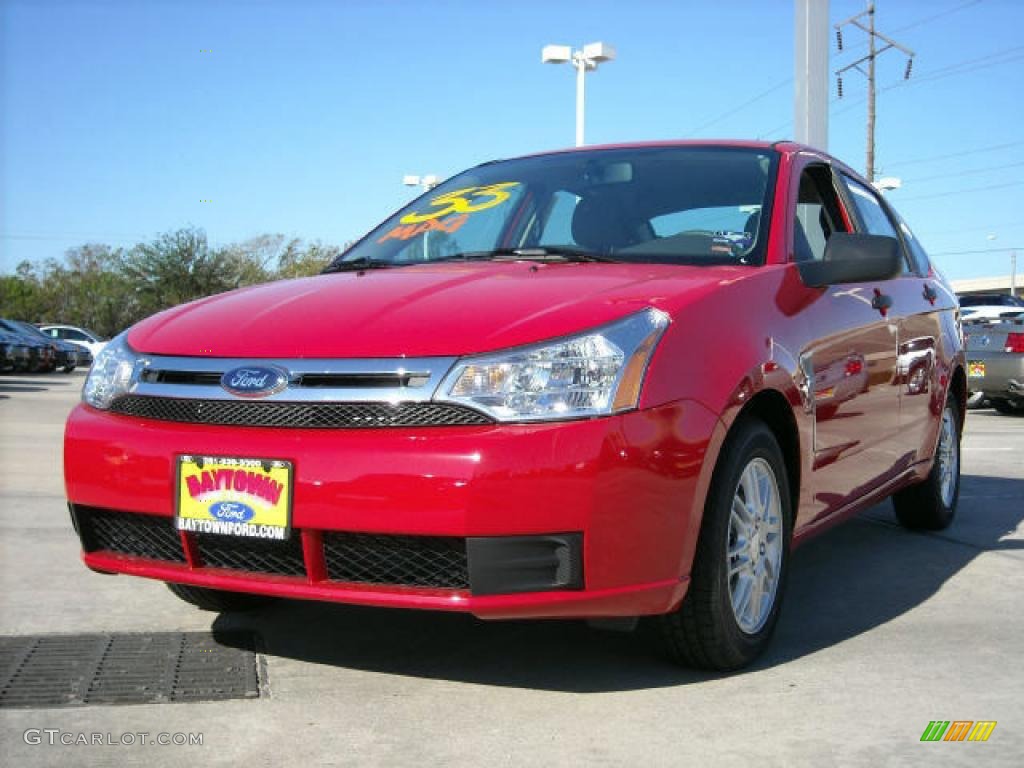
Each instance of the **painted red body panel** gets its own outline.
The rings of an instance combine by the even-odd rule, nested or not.
[[[295,466],[293,527],[300,529],[457,536],[511,535],[563,531],[584,531],[587,591],[561,594],[565,608],[601,616],[606,607],[623,603],[618,593],[633,594],[653,612],[665,611],[684,594],[680,568],[689,512],[684,501],[694,496],[706,445],[717,418],[698,403],[682,402],[608,418],[544,425],[408,429],[323,431],[212,427],[140,420],[79,406],[69,418],[65,438],[65,463],[69,497],[77,504],[169,516],[173,514],[174,457],[179,454],[257,455],[292,460]],[[418,590],[399,590],[412,605],[454,606],[484,614],[521,611],[529,597],[441,599]],[[324,587],[297,595],[344,599],[347,591]],[[91,554],[86,561],[97,568],[115,570],[108,556]],[[538,610],[560,601],[554,593],[538,595]],[[376,604],[397,598],[382,597],[380,589],[374,591]],[[132,572],[142,575],[148,566],[139,562]],[[221,579],[243,582],[246,577],[222,575]],[[213,585],[197,573],[195,583]],[[276,579],[284,588],[295,581]]]
[[[127,341],[144,354],[258,358],[338,358],[454,356],[502,349],[581,331],[653,305],[669,314],[671,322],[652,358],[637,411],[612,417],[539,425],[329,431],[216,427],[140,420],[80,406],[69,416],[65,445],[66,492],[74,504],[171,516],[176,453],[260,456],[295,462],[294,524],[298,529],[463,536],[583,531],[586,582],[584,590],[481,597],[441,590],[328,584],[312,579],[244,575],[97,553],[83,556],[96,569],[219,588],[364,604],[468,611],[485,618],[637,615],[670,611],[684,596],[715,464],[733,422],[749,403],[769,396],[787,405],[793,431],[797,542],[930,471],[940,410],[954,379],[964,374],[954,295],[940,274],[906,275],[882,286],[894,297],[893,312],[882,318],[870,305],[871,286],[804,287],[791,256],[796,181],[806,163],[826,161],[855,177],[848,168],[795,144],[777,144],[780,160],[765,264],[759,267],[544,263],[450,263],[328,275],[241,290],[168,310],[135,326]],[[858,376],[828,408],[809,409],[802,360],[813,360],[823,376]],[[901,374],[898,346],[906,338],[916,360],[929,360],[925,385],[912,392]],[[937,302],[921,296],[926,283],[939,291]]]

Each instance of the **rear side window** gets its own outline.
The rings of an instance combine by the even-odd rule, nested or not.
[[[920,275],[924,276],[928,274],[930,270],[930,263],[926,251],[903,219],[897,215],[901,232],[909,253],[915,271]]]
[[[873,191],[843,173],[842,177],[866,234],[891,237],[901,241],[900,237],[893,222]],[[905,249],[903,271],[905,275],[910,271]]]
[[[898,239],[897,231],[883,208],[873,193],[864,186],[843,174],[843,179],[851,195],[851,199],[868,234],[893,237]]]

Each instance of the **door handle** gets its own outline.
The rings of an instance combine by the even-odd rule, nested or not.
[[[893,299],[889,296],[880,292],[880,290],[876,288],[872,299],[871,306],[875,309],[881,312],[882,316],[884,317],[893,304]]]
[[[932,305],[934,305],[938,295],[934,288],[929,284],[925,283],[922,294],[924,299]]]

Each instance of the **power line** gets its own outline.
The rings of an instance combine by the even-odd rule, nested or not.
[[[887,164],[887,168],[898,166],[903,166],[933,162],[989,152],[1017,146],[1024,145],[1024,140],[1022,140],[957,152],[896,162]]]
[[[868,82],[867,103],[867,132],[865,177],[871,183],[875,176],[876,83],[876,61],[879,56],[889,50],[901,50],[907,57],[904,79],[909,79],[915,55],[913,51],[882,33],[876,30],[875,19],[876,10],[874,0],[868,0],[867,10],[835,25],[838,49],[843,50],[842,29],[847,26],[853,26],[868,34],[869,51],[867,55],[841,68],[836,70],[838,97],[843,98],[843,86],[842,75],[853,68],[866,76]],[[860,66],[866,63],[867,67],[866,73]],[[883,44],[879,49],[878,45],[879,40]],[[866,17],[866,24],[860,20]]]
[[[967,0],[967,1],[941,12],[917,20],[909,23],[901,27],[891,30],[893,34],[901,32],[921,26],[982,2],[984,0]],[[867,42],[863,42],[848,46],[844,45],[844,50],[856,51],[867,46]],[[834,55],[838,56],[838,52]]]
[[[1024,58],[1024,46],[1018,46],[977,58],[955,63],[918,77],[911,81],[900,81],[888,84],[878,89],[878,93],[884,93],[897,88],[902,88],[943,79],[954,76],[1014,62]],[[867,99],[862,98],[853,102],[848,106],[833,113],[832,116],[838,117],[854,109]],[[990,61],[997,58],[1001,59],[997,61]],[[999,58],[1009,56],[1011,58]]]
[[[953,251],[929,253],[929,256],[971,255],[993,253],[1003,253],[1024,250],[1022,247],[1009,247],[1007,248],[981,249],[975,250]]]
[[[901,32],[912,29],[951,14],[980,3],[983,0],[969,0],[954,7],[932,15],[893,30],[893,32]]]
[[[1019,181],[961,189],[954,191],[924,195],[907,197],[898,199],[900,203],[946,197],[968,193],[1000,189],[1024,185],[1024,180]]]
[[[957,171],[954,173],[948,172],[929,176],[917,177],[912,177],[908,179],[902,179],[903,183],[932,181],[938,179],[948,179],[952,175],[958,177],[1024,166],[1024,161],[1009,163],[973,169]]]
[[[782,81],[749,99],[740,105],[719,115],[712,119],[691,130],[689,135],[694,135],[705,129],[714,125],[744,109],[752,104],[792,83],[792,78],[788,78]]]
[[[972,227],[968,228],[960,227],[954,229],[934,231],[929,230],[927,233],[929,237],[933,235],[937,235],[956,234],[966,232],[976,232],[980,231],[993,232],[998,232],[1009,229],[1016,229],[1024,227],[1024,222],[1015,222],[1007,224],[1007,223]]]
[[[959,11],[978,4],[984,0],[969,0],[956,6],[909,23],[892,31],[894,33],[901,32],[924,25]],[[794,121],[791,119],[766,131],[759,132],[758,136],[767,138],[778,131],[788,127]],[[858,43],[851,46],[846,46],[847,50],[855,51],[866,46],[868,43]],[[860,104],[864,100],[858,100],[850,108]],[[835,114],[842,114],[850,109],[846,109]],[[791,77],[785,82],[788,83],[793,82]]]
[[[67,241],[95,239],[127,242],[128,241],[147,240],[150,236],[141,234],[87,233],[68,233],[34,234],[12,233],[0,233],[0,239],[9,240]]]

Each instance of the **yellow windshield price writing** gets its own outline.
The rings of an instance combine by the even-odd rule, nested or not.
[[[488,185],[468,187],[443,194],[432,199],[429,204],[437,210],[420,213],[411,213],[402,217],[401,224],[415,224],[444,217],[452,213],[463,214],[479,211],[494,207],[508,200],[510,196],[508,189],[519,185],[519,182],[505,182]]]

